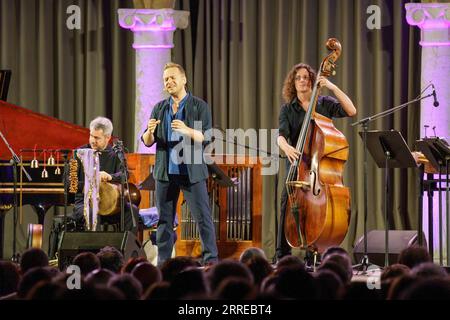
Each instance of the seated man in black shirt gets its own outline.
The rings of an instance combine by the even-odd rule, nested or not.
[[[121,164],[118,156],[109,144],[113,129],[113,125],[109,119],[102,117],[98,117],[90,122],[90,131],[89,144],[81,146],[80,149],[90,148],[99,151],[100,177],[101,182],[121,182]],[[84,216],[84,171],[82,165],[78,158],[78,189],[75,198],[73,218],[77,221],[77,225],[85,226],[86,222]],[[97,231],[120,231],[121,214],[117,214],[104,216],[98,215],[97,227],[96,228]],[[130,231],[137,235],[138,217],[138,208],[132,204],[132,211],[126,197],[125,199],[124,225],[125,231]]]

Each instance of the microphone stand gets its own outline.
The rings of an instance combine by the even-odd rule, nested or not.
[[[241,146],[245,148],[246,149],[264,153],[270,157],[271,158],[275,158],[277,157],[282,159],[286,157],[279,154],[277,155],[273,155],[272,153],[265,150],[262,150],[258,148],[253,148],[248,146],[244,144],[241,144],[235,141],[229,141],[228,139],[224,139],[220,138],[214,136],[214,138],[220,141],[233,144],[235,146]],[[275,176],[275,194],[274,207],[277,212],[278,202],[278,181],[279,177],[278,170]],[[278,231],[278,213],[276,213],[275,216],[275,229],[277,233]],[[272,263],[275,263],[276,259],[276,251],[274,255],[272,258]],[[225,133],[223,129],[216,127],[213,128],[223,132],[221,133]]]
[[[254,148],[246,145],[247,144],[241,144],[235,141],[231,141],[225,138],[225,139],[214,136],[213,136],[215,141],[216,139],[218,140],[226,143],[230,143],[236,146],[240,146],[245,148],[246,149],[256,151],[262,153],[264,153],[269,156],[267,157],[274,158],[286,158],[280,155],[275,155],[270,152],[258,148]],[[217,127],[212,128],[215,129],[216,129],[222,132],[222,133],[226,133],[221,129]]]
[[[121,162],[120,168],[121,172],[121,232],[124,232],[125,230],[124,222],[125,208],[125,200],[124,196],[125,188],[124,189],[125,181],[125,167],[122,161]]]
[[[362,259],[360,263],[354,266],[353,268],[361,271],[366,274],[369,266],[374,264],[370,263],[367,251],[367,229],[368,207],[368,185],[367,172],[368,174],[367,165],[367,136],[368,124],[373,121],[387,116],[392,114],[399,110],[400,110],[409,105],[427,98],[433,96],[433,93],[427,95],[422,97],[419,95],[416,99],[412,100],[400,105],[386,110],[377,114],[365,118],[351,124],[353,126],[361,125],[363,130],[362,136],[363,138],[363,147],[364,151],[363,162],[364,190],[364,254]],[[432,85],[430,84],[422,92]]]
[[[120,196],[121,202],[121,232],[125,232],[125,223],[124,219],[125,211],[125,185],[127,185],[128,192],[128,196],[129,208],[130,208],[133,227],[134,229],[136,226],[136,222],[134,218],[133,206],[131,200],[129,189],[128,180],[128,168],[124,153],[123,145],[122,141],[117,141],[117,144],[113,148],[118,157],[120,161],[121,181],[121,198]]]
[[[19,261],[20,255],[16,253],[16,239],[17,217],[17,206],[18,208],[17,199],[17,165],[21,164],[21,160],[10,146],[8,142],[0,130],[0,136],[9,150],[12,156],[12,158],[10,161],[13,167],[13,253],[11,261],[18,263]],[[31,177],[22,164],[21,169],[29,181],[33,181]]]

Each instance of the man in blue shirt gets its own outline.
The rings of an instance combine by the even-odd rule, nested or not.
[[[203,158],[203,149],[206,142],[204,133],[211,128],[211,112],[207,103],[186,91],[187,78],[184,70],[180,65],[173,63],[167,63],[164,68],[163,78],[165,90],[170,94],[169,98],[161,101],[154,106],[147,128],[141,138],[144,144],[149,147],[157,142],[154,173],[157,210],[160,216],[157,229],[158,265],[160,266],[171,257],[175,237],[173,225],[179,193],[181,189],[195,220],[198,225],[202,247],[202,257],[204,265],[217,262],[218,258],[215,231],[211,215],[206,184],[208,176],[208,170]]]

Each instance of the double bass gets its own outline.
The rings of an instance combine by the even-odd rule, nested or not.
[[[288,243],[291,247],[311,250],[315,253],[324,251],[327,247],[341,244],[347,232],[350,219],[350,191],[343,183],[343,172],[345,163],[348,159],[349,145],[344,135],[334,127],[331,119],[315,112],[320,90],[319,81],[315,81],[311,98],[297,142],[296,148],[299,153],[299,157],[290,167],[286,180],[286,185],[288,200],[285,218],[285,236]],[[317,78],[321,76],[328,77],[335,73],[336,62],[341,54],[341,45],[337,39],[331,37],[326,44],[327,48],[332,51],[321,63]]]

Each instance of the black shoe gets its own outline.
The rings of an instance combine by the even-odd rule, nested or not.
[[[206,267],[209,267],[218,263],[219,262],[218,259],[211,259],[207,261],[202,261],[201,264]]]

